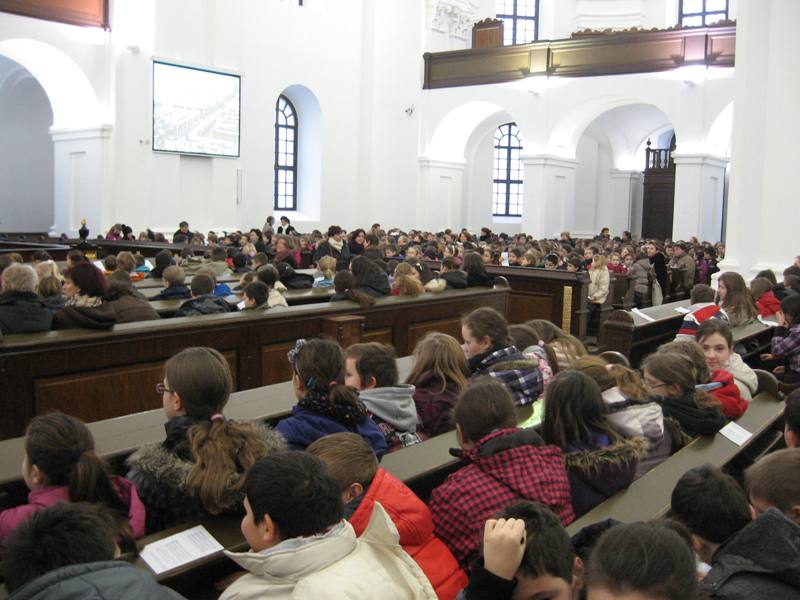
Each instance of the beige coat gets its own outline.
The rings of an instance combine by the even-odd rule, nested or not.
[[[601,304],[605,303],[609,291],[610,277],[607,267],[602,269],[591,269],[589,272],[590,279],[589,290],[589,298],[590,302]]]

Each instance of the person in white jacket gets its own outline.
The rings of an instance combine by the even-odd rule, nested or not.
[[[297,600],[327,598],[351,599],[379,597],[383,600],[436,600],[436,594],[422,570],[401,547],[397,530],[383,508],[376,502],[368,525],[361,537],[356,537],[353,528],[343,517],[343,508],[339,483],[319,458],[302,452],[281,452],[271,454],[255,464],[247,474],[242,532],[251,548],[249,552],[226,554],[249,572],[232,583],[221,596],[220,600],[288,599]]]

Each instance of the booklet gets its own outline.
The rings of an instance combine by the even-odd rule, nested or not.
[[[199,526],[186,530],[149,544],[141,552],[141,557],[157,575],[184,565],[199,559],[223,551],[223,546],[200,524]]]

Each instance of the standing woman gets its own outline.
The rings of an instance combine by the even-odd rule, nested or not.
[[[662,298],[669,291],[668,282],[668,276],[667,265],[665,257],[657,248],[653,242],[646,245],[646,251],[650,265],[655,275],[655,280],[658,282],[661,289]],[[656,301],[652,303],[656,306]]]
[[[716,303],[728,314],[731,327],[735,327],[755,320],[758,316],[758,310],[751,294],[742,276],[734,272],[726,272],[719,276]]]

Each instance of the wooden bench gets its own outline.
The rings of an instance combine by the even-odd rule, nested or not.
[[[288,290],[283,294],[290,306],[325,303],[330,301],[335,292],[332,288],[314,288],[303,290]],[[175,299],[171,300],[162,300],[150,301],[150,305],[164,318],[172,317],[186,300],[184,299]],[[232,295],[226,296],[224,300],[233,305],[238,304],[242,299],[242,291],[235,291]]]
[[[411,355],[418,340],[431,331],[440,331],[458,337],[462,315],[481,306],[491,306],[506,314],[509,289],[471,289],[422,295],[418,298],[392,297],[378,299],[375,306],[365,309],[350,301],[296,306],[275,309],[122,324],[109,331],[67,330],[30,334],[8,335],[0,346],[0,381],[3,393],[0,403],[4,417],[0,423],[0,439],[21,436],[30,417],[55,409],[64,411],[90,422],[160,407],[160,400],[149,391],[162,378],[164,360],[188,346],[211,346],[221,351],[230,364],[236,390],[244,390],[288,380],[292,373],[284,356],[298,338],[326,335],[346,346],[359,341],[375,341],[392,344],[399,355]]]

